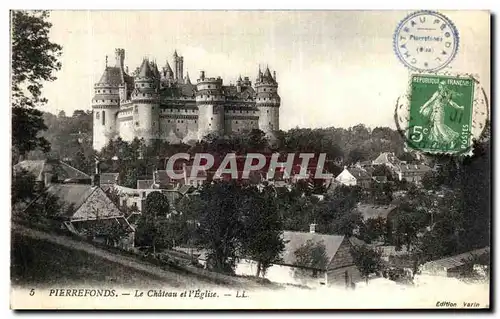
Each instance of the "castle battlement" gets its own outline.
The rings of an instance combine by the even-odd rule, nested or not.
[[[95,95],[92,100],[94,136],[94,149],[99,150],[112,139],[119,137],[128,142],[136,138],[143,138],[147,141],[162,139],[172,143],[187,142],[200,139],[210,133],[225,134],[236,134],[258,128],[268,134],[279,129],[279,116],[280,98],[277,91],[278,85],[275,71],[272,76],[268,67],[263,73],[260,68],[254,87],[248,76],[238,79],[236,84],[223,85],[222,77],[205,77],[205,72],[201,71],[196,83],[192,84],[188,73],[184,76],[183,67],[184,59],[175,52],[173,56],[173,69],[169,63],[160,67],[154,62],[144,58],[140,66],[131,75],[125,65],[125,49],[115,49],[115,66],[106,66],[100,79],[94,86]]]

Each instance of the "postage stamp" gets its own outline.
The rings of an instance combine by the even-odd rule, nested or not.
[[[393,44],[395,53],[403,64],[412,70],[419,71],[437,71],[442,69],[448,65],[454,58],[458,52],[459,44],[459,33],[452,21],[442,14],[437,12],[429,11],[419,11],[409,15],[401,21],[395,31]]]
[[[490,13],[486,11],[445,11],[460,32],[460,59],[452,60],[458,49],[458,34],[450,21],[439,13],[420,11],[407,17],[409,11],[243,11],[11,10],[11,108],[4,108],[11,131],[2,135],[11,145],[11,178],[3,216],[8,218],[10,270],[10,305],[12,309],[228,310],[381,309],[490,308],[491,184],[489,104],[491,77]],[[396,34],[397,51],[406,68],[396,61],[394,48],[388,44],[402,18]]]
[[[432,75],[413,75],[411,79],[410,112],[408,139],[410,147],[427,152],[436,152],[457,153],[468,149],[471,141],[472,118],[474,95],[474,82],[471,78],[465,77],[459,78],[455,77]]]

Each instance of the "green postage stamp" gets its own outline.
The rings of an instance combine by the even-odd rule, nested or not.
[[[407,137],[408,146],[421,151],[433,153],[450,153],[454,154],[468,151],[471,145],[472,129],[472,119],[474,95],[474,80],[469,77],[460,77],[429,75],[413,75],[411,79],[409,128]]]

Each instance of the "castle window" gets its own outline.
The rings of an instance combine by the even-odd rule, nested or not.
[[[211,126],[211,123],[209,123],[209,126]]]
[[[100,117],[100,113],[98,112],[96,112],[96,119],[99,119]]]
[[[139,126],[139,122],[135,122],[135,125],[138,126]]]
[[[267,113],[269,113],[269,110],[267,110]]]
[[[168,123],[170,123],[170,120],[167,120]]]
[[[100,93],[100,90],[98,90],[97,93]]]
[[[197,123],[196,119],[195,121],[194,119],[194,123]]]
[[[181,122],[182,123],[184,123],[183,119]]]
[[[144,87],[144,84],[142,82],[141,87]]]
[[[238,124],[238,121],[235,121],[235,124]]]
[[[211,117],[210,120],[213,120],[213,117]]]
[[[105,111],[102,111],[102,125],[105,125]]]
[[[179,131],[179,128],[177,128],[177,131]]]
[[[145,95],[143,92],[142,94],[143,98]]]

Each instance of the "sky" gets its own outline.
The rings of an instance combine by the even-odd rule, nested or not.
[[[101,77],[108,55],[108,65],[114,65],[115,48],[125,48],[125,64],[131,72],[139,65],[144,57],[155,60],[160,67],[168,61],[172,66],[174,49],[184,57],[184,72],[188,72],[194,83],[203,69],[208,77],[222,76],[225,85],[235,82],[239,75],[248,76],[254,82],[260,65],[276,71],[281,99],[280,128],[285,130],[295,127],[347,127],[362,123],[370,127],[384,126],[395,127],[393,113],[397,98],[405,93],[408,85],[409,71],[394,54],[392,40],[398,23],[412,12],[406,11],[53,11],[50,19],[53,25],[50,35],[52,41],[63,46],[62,69],[56,73],[58,80],[45,84],[44,95],[50,100],[45,110],[55,113],[63,110],[70,116],[75,109],[90,110],[94,84]],[[489,96],[490,76],[490,33],[489,13],[477,11],[442,11],[456,26],[460,35],[459,52],[448,68],[451,72],[472,73],[479,77]]]

